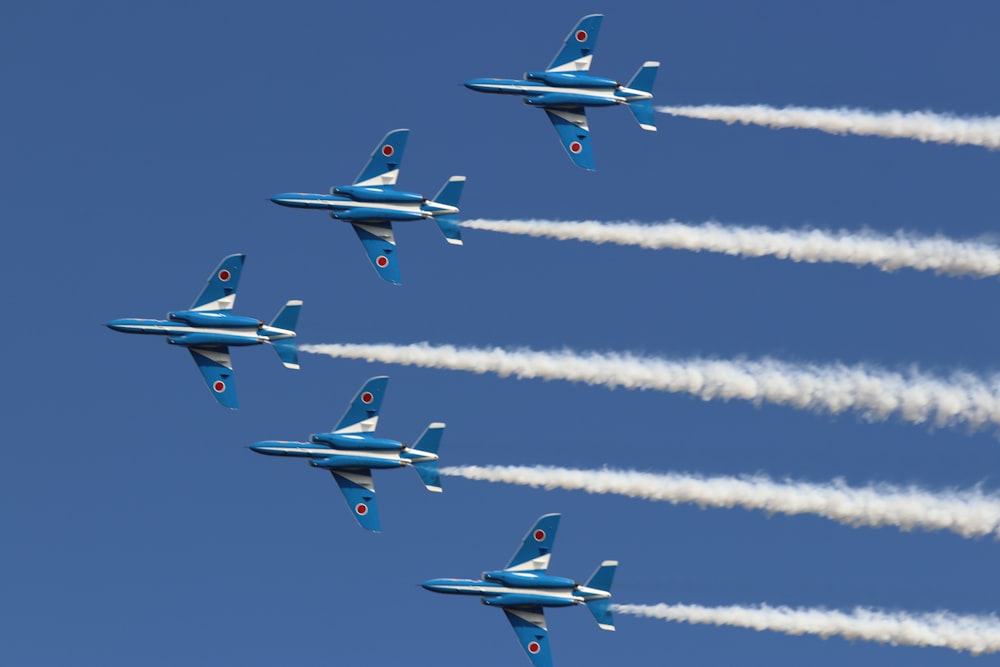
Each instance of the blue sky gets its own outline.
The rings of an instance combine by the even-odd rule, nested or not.
[[[545,464],[781,477],[996,489],[1000,450],[995,429],[936,428],[670,395],[304,357],[301,372],[285,371],[267,349],[234,351],[242,410],[231,414],[211,400],[187,354],[154,339],[111,333],[102,323],[118,317],[154,317],[189,304],[221,256],[248,253],[236,313],[269,319],[286,299],[302,298],[301,342],[418,342],[513,346],[871,364],[898,370],[997,372],[997,282],[900,272],[539,240],[468,231],[464,248],[449,247],[430,224],[398,226],[403,286],[381,283],[346,224],[268,203],[271,194],[348,184],[387,129],[412,128],[399,186],[431,195],[453,173],[469,177],[461,209],[469,218],[627,219],[904,230],[962,238],[995,234],[997,155],[978,148],[736,126],[659,116],[659,133],[642,133],[626,110],[595,110],[590,117],[597,173],[574,169],[542,114],[511,99],[474,94],[459,85],[473,76],[511,76],[546,66],[575,20],[590,12],[606,13],[592,72],[626,79],[643,60],[662,60],[655,101],[666,104],[785,104],[996,114],[997,6],[983,2],[618,2],[611,6],[512,1],[497,9],[469,3],[32,3],[0,9],[0,173],[5,240],[0,246],[6,344],[0,459],[0,663],[15,665],[146,665],[528,664],[500,612],[418,588],[428,577],[469,576],[503,565],[532,521],[546,511],[564,513],[551,572],[582,579],[604,558],[622,562],[613,593],[619,602],[757,603],[991,613],[998,607],[997,543],[938,533],[848,528],[820,518],[773,516],[445,479],[445,493],[431,495],[407,472],[376,474],[384,532],[373,536],[355,526],[330,477],[301,463],[253,455],[244,446],[263,439],[296,439],[332,426],[361,382],[375,374],[391,375],[379,433],[410,441],[431,421],[446,421],[443,463]],[[548,613],[556,665],[584,664],[953,665],[973,658],[941,649],[920,649],[620,618],[618,633],[601,633],[584,610]]]

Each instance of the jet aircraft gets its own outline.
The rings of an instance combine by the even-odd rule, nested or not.
[[[465,86],[475,91],[498,94],[521,95],[524,103],[544,110],[558,133],[563,146],[574,163],[587,170],[595,170],[591,146],[589,129],[585,113],[586,107],[627,105],[643,130],[656,131],[652,98],[652,89],[660,62],[646,61],[626,86],[614,80],[590,75],[589,71],[603,15],[595,14],[583,17],[566,38],[562,47],[546,70],[525,72],[524,80],[488,78],[473,79],[466,82]]]
[[[419,194],[396,190],[395,186],[409,133],[409,129],[397,129],[388,133],[376,147],[368,162],[352,185],[331,187],[329,194],[284,193],[273,196],[271,201],[282,206],[326,210],[332,218],[351,223],[377,273],[385,280],[394,284],[401,284],[400,272],[395,255],[395,245],[392,223],[428,219],[433,219],[449,244],[462,245],[457,207],[465,181],[465,176],[452,176],[432,201]]]
[[[347,410],[332,432],[311,434],[309,442],[270,441],[258,442],[249,448],[255,452],[266,455],[308,458],[311,466],[331,472],[359,524],[370,531],[380,532],[381,528],[371,469],[395,468],[410,466],[416,471],[429,491],[441,492],[437,453],[445,425],[439,422],[431,423],[411,448],[398,441],[374,437],[380,409],[389,378],[381,376],[368,379],[351,402]]]
[[[168,312],[166,320],[125,318],[111,321],[106,325],[115,331],[166,336],[166,341],[171,344],[187,347],[217,401],[226,408],[237,409],[238,404],[229,347],[270,343],[286,368],[299,369],[295,329],[302,304],[302,300],[289,300],[269,326],[255,318],[231,315],[245,258],[245,254],[235,254],[224,258],[210,276],[204,288],[189,310]]]
[[[582,586],[572,579],[550,576],[546,574],[560,518],[560,514],[548,514],[539,518],[525,536],[520,547],[505,569],[484,572],[481,580],[457,579],[433,579],[425,582],[422,587],[433,592],[480,596],[482,604],[502,608],[528,657],[536,667],[551,667],[552,663],[548,639],[548,633],[543,613],[545,607],[559,607],[585,604],[592,613],[601,629],[614,631],[614,626],[610,602],[610,590],[618,562],[603,561],[586,584]]]

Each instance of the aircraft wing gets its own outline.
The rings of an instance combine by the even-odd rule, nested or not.
[[[548,566],[561,515],[553,513],[541,516],[525,535],[520,546],[511,559],[505,570],[511,571],[530,572],[544,574]]]
[[[603,16],[599,14],[584,16],[567,36],[560,50],[547,68],[547,71],[556,72],[566,72],[585,71],[589,70]]]
[[[536,667],[552,667],[552,660],[548,642],[548,632],[546,627],[542,606],[519,608],[505,608],[504,611],[507,618],[518,637],[519,642],[529,658]]]
[[[220,404],[231,409],[238,409],[238,404],[231,361],[228,348],[224,346],[216,347],[192,347],[188,348],[194,360],[202,374],[208,387]]]
[[[588,170],[594,170],[595,168],[584,106],[578,106],[565,109],[545,109],[547,115],[559,135],[561,143],[569,156],[578,166]]]
[[[333,475],[358,523],[364,528],[373,532],[381,532],[380,523],[371,470],[364,468],[359,468],[348,471],[340,470],[330,470]]]
[[[360,186],[393,187],[397,180],[400,166],[410,130],[406,129],[398,129],[389,132],[375,148],[368,161],[356,179],[354,185]]]
[[[351,223],[363,246],[374,268],[383,279],[393,284],[401,284],[401,277],[396,255],[396,247],[391,222],[385,221],[360,224]]]
[[[381,404],[383,399],[389,378],[385,376],[379,376],[368,379],[352,400],[348,408],[332,432],[337,434],[374,432],[376,428]]]
[[[237,289],[245,258],[244,254],[235,254],[224,258],[209,277],[206,285],[192,306],[190,310],[212,312],[230,312],[234,305]]]

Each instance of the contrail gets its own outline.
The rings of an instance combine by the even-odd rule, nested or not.
[[[626,353],[579,353],[568,350],[549,352],[527,349],[479,348],[423,343],[405,345],[387,344],[332,344],[300,346],[302,351],[330,356],[422,367],[495,374],[525,379],[563,380],[613,388],[644,389],[691,394],[706,400],[741,399],[758,403],[765,402],[832,414],[855,410],[870,420],[883,420],[895,415],[910,423],[931,423],[942,426],[963,424],[975,428],[988,423],[1000,425],[1000,377],[981,378],[966,372],[953,372],[949,378],[939,378],[914,370],[902,373],[864,366],[797,364],[768,359],[758,360],[669,359],[637,356]]]
[[[894,235],[882,235],[867,231],[860,232],[819,230],[776,230],[761,226],[738,227],[711,222],[696,225],[672,221],[654,224],[623,222],[529,220],[495,220],[477,219],[463,222],[463,227],[517,235],[635,246],[650,249],[675,249],[713,252],[742,257],[771,257],[809,263],[844,263],[860,266],[872,265],[886,271],[908,268],[958,276],[986,277],[1000,275],[1000,247],[984,242],[952,240],[941,236],[928,237],[898,232]]]
[[[706,477],[698,475],[677,473],[657,474],[624,470],[586,470],[541,466],[485,466],[468,465],[447,467],[440,474],[468,479],[553,489],[580,490],[596,494],[614,494],[656,501],[697,504],[701,507],[731,508],[735,507],[784,514],[814,514],[851,526],[895,526],[901,529],[950,530],[965,537],[1000,536],[1000,496],[985,494],[979,489],[933,493],[914,487],[900,487],[884,484],[853,488],[840,479],[824,485],[790,481],[777,482],[764,475]]]
[[[812,608],[771,607],[766,605],[711,607],[683,604],[661,605],[613,604],[612,609],[619,613],[679,622],[748,628],[759,631],[770,630],[794,635],[811,634],[825,638],[839,636],[849,640],[863,640],[886,644],[948,648],[976,655],[1000,651],[1000,619],[993,615],[985,616],[960,615],[945,611],[916,614],[883,611],[858,607],[849,612]]]
[[[701,106],[658,106],[657,111],[670,115],[735,123],[759,125],[775,129],[790,128],[822,130],[829,133],[877,136],[888,138],[902,138],[946,144],[981,146],[993,150],[1000,148],[1000,117],[959,117],[954,115],[929,112],[903,112],[899,111],[879,112],[850,108],[828,109],[789,106],[780,108],[763,105],[705,105]]]

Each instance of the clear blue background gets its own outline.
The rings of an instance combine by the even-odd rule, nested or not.
[[[543,68],[580,15],[606,12],[593,73],[626,79],[644,59],[663,61],[655,92],[658,104],[758,103],[997,114],[1000,6],[987,2],[617,2],[607,5],[513,0],[505,3],[6,3],[0,11],[0,203],[3,342],[0,466],[0,663],[7,665],[528,665],[502,615],[470,600],[429,594],[418,585],[430,577],[469,576],[504,564],[530,523],[543,512],[564,512],[552,573],[584,579],[602,558],[622,561],[614,591],[617,602],[755,603],[989,613],[998,606],[998,543],[937,533],[848,528],[823,519],[691,507],[445,479],[445,494],[427,494],[411,472],[377,474],[384,533],[372,536],[356,526],[330,477],[299,462],[256,456],[244,447],[261,439],[295,439],[331,427],[365,377],[391,375],[379,433],[411,441],[430,420],[447,421],[442,462],[600,466],[850,481],[996,489],[1000,449],[996,429],[935,428],[693,398],[304,357],[301,372],[287,372],[265,348],[234,351],[241,411],[229,412],[214,403],[187,354],[156,339],[112,333],[102,323],[117,317],[154,317],[189,304],[221,256],[248,253],[236,313],[268,319],[287,298],[303,298],[302,342],[431,342],[714,356],[873,364],[894,369],[998,371],[998,281],[753,259],[547,241],[468,231],[464,248],[449,247],[429,223],[397,226],[404,286],[381,283],[349,228],[322,215],[272,206],[269,195],[349,183],[387,129],[413,128],[399,186],[431,195],[452,173],[469,176],[462,207],[465,217],[666,220],[905,230],[964,238],[995,233],[1000,156],[986,150],[658,117],[659,133],[641,132],[625,109],[591,113],[597,173],[574,169],[542,114],[511,99],[472,94],[461,81]],[[584,609],[549,612],[555,664],[953,665],[971,661],[964,653],[620,618],[616,634],[600,632]]]

